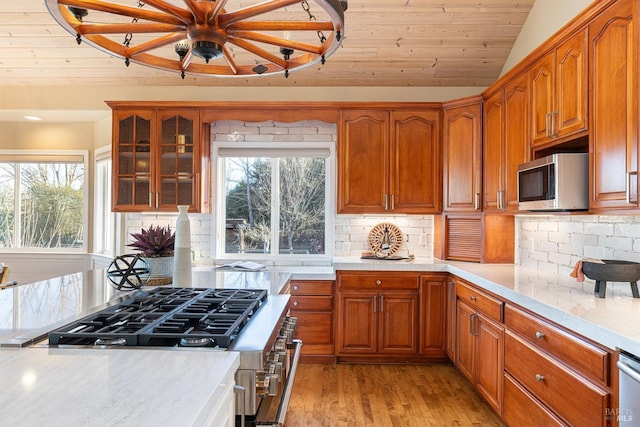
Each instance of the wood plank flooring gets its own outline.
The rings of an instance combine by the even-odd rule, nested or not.
[[[466,380],[451,364],[410,365],[316,364],[299,364],[289,407],[285,422],[286,427],[381,426],[405,427],[452,426],[505,426],[499,418],[480,397]]]

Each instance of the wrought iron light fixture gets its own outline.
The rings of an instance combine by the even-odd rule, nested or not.
[[[340,45],[344,37],[344,12],[347,8],[347,0],[241,0],[80,0],[44,0],[49,12],[60,25],[76,37],[78,44],[83,42],[124,60],[125,64],[135,63],[179,73],[184,78],[186,74],[228,77],[245,77],[276,74],[284,74],[287,78],[289,73],[326,60]]]

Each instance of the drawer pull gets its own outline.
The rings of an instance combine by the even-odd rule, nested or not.
[[[535,336],[537,339],[541,339],[545,337],[545,334],[541,332],[537,331],[536,330]]]
[[[298,306],[299,304],[299,302],[298,301],[294,301],[293,304],[293,306]]]
[[[471,295],[470,298],[471,301],[476,301],[477,299],[478,298],[474,295]]]
[[[294,285],[293,288],[294,291],[298,291],[299,290],[299,286],[298,285]]]
[[[376,280],[375,284],[377,285],[381,285],[382,283],[382,281],[380,280]]]
[[[536,373],[535,378],[537,382],[541,382],[546,378],[543,375],[537,374]]]

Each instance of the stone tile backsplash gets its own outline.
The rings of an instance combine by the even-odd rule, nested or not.
[[[640,216],[578,215],[517,215],[516,220],[516,244],[515,262],[521,265],[559,274],[569,274],[576,262],[583,258],[612,259],[640,262]]]
[[[368,234],[372,227],[379,223],[388,222],[396,225],[403,232],[403,244],[398,255],[404,255],[413,254],[417,257],[433,257],[433,229],[434,217],[430,215],[366,216],[360,215],[337,215],[335,221],[335,256],[360,256],[364,250],[369,250],[368,241]]]

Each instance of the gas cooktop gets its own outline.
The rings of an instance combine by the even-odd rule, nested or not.
[[[128,300],[73,322],[53,331],[48,334],[49,345],[146,346],[199,346],[227,348],[252,317],[267,299],[268,290],[250,289],[180,288],[167,288],[160,287],[145,291],[141,291]]]

